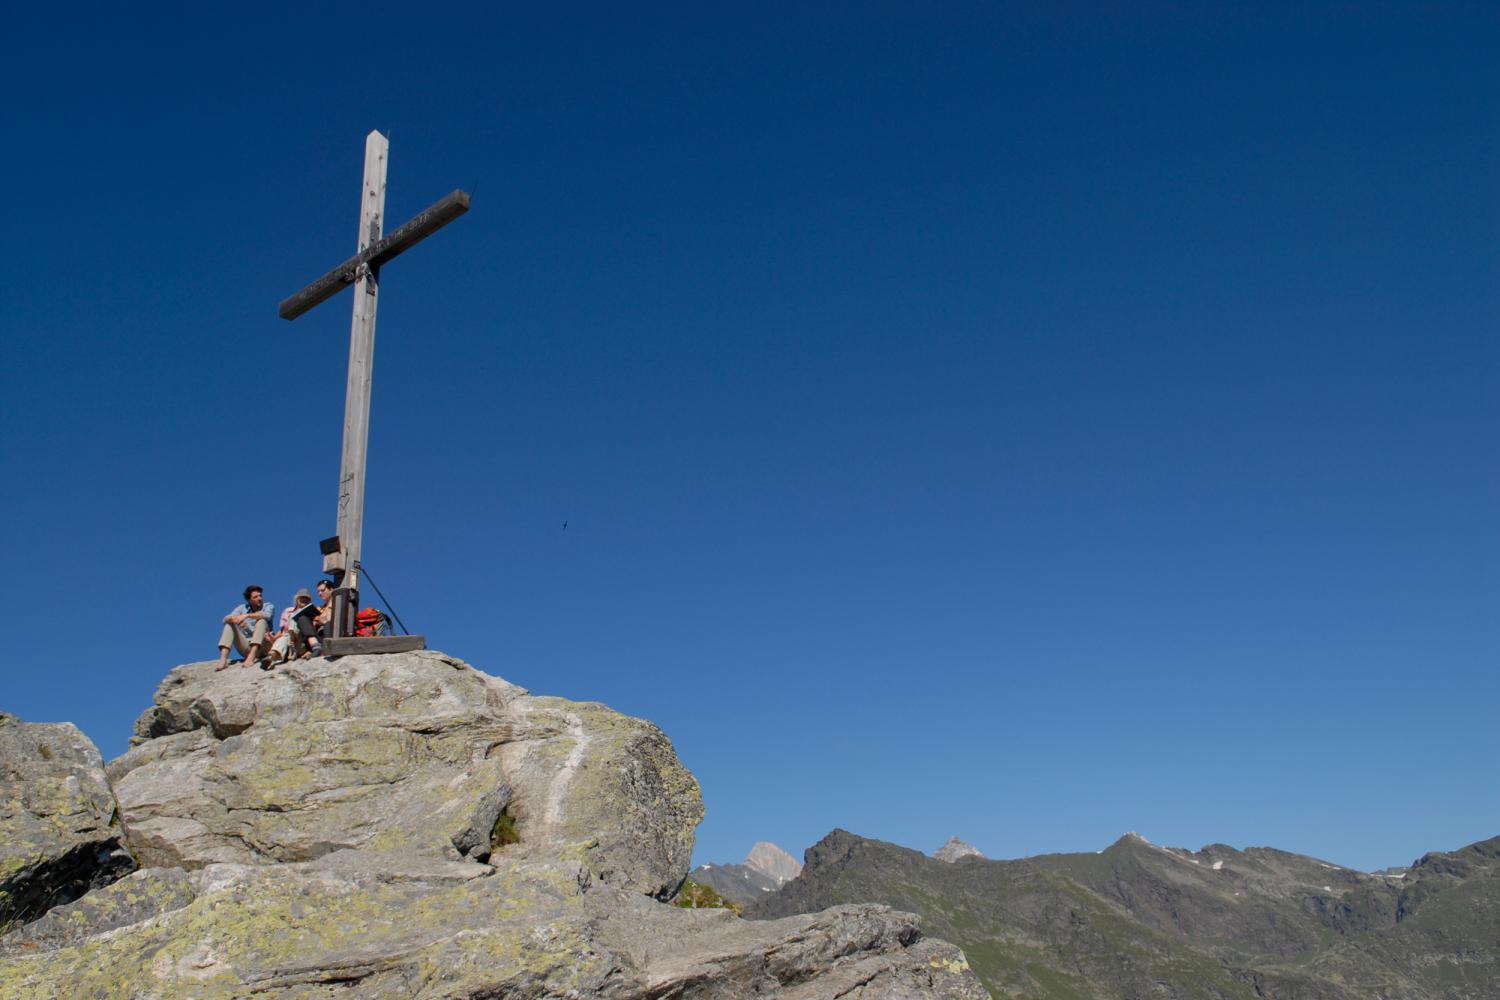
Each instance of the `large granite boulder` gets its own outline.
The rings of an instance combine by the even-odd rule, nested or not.
[[[458,875],[364,863],[344,866],[320,861],[271,865],[210,864],[194,871],[147,869],[0,939],[0,996],[113,998],[300,998],[325,995],[336,986],[340,998],[566,996],[571,990],[597,987],[607,969],[593,958],[579,883],[580,865],[515,863],[498,879],[493,868],[475,863],[450,863]]]
[[[71,723],[28,723],[0,711],[0,926],[34,917],[53,907],[77,899],[90,889],[109,884],[136,868],[122,844],[123,831],[98,749]]]
[[[437,652],[305,661],[271,673],[194,663],[172,670],[138,724],[133,748],[109,766],[130,847],[146,867],[24,924],[0,929],[0,997],[108,1000],[399,1000],[815,1000],[983,1000],[986,996],[956,947],[922,937],[914,916],[863,904],[752,924],[726,911],[688,910],[662,902],[683,880],[702,808],[697,786],[657,727],[598,706],[536,696]]]
[[[308,659],[271,672],[235,667],[219,673],[209,661],[171,670],[136,726],[135,746],[108,766],[133,851],[144,867],[305,862],[342,849],[415,852],[439,859],[487,861],[495,852],[534,857],[578,856],[603,881],[658,896],[672,893],[685,877],[702,805],[698,786],[657,727],[596,704],[532,697],[524,690],[439,652]]]
[[[750,923],[723,911],[681,909],[595,883],[580,862],[505,860],[499,865],[429,862],[426,869],[330,862],[331,854],[317,861],[274,865],[211,864],[190,872],[179,869],[141,871],[0,939],[0,996],[110,1000],[226,1000],[251,996],[265,1000],[300,1000],[336,996],[348,1000],[492,1000],[502,998],[779,1000],[985,1000],[958,949],[921,938],[914,917],[877,906],[848,906],[772,922]]]

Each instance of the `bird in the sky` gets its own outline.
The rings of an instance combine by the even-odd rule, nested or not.
[[[566,531],[568,525],[568,521],[564,521],[562,525],[562,531]]]

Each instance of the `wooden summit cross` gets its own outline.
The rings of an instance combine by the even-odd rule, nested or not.
[[[382,237],[389,139],[376,130],[366,137],[362,202],[356,254],[279,304],[280,317],[293,320],[351,284],[355,287],[344,420],[336,536],[323,542],[324,571],[332,574],[339,585],[333,596],[332,633],[323,646],[329,655],[358,652],[390,652],[424,648],[423,637],[353,638],[353,617],[359,606],[358,588],[361,571],[362,527],[376,309],[381,266],[468,211],[471,195],[457,189],[391,233]]]

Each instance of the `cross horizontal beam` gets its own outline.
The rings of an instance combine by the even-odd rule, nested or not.
[[[462,190],[455,190],[364,251],[348,259],[329,272],[280,303],[279,314],[283,319],[292,320],[335,295],[346,286],[355,283],[361,265],[377,268],[418,243],[455,219],[467,212],[470,206],[470,195]]]

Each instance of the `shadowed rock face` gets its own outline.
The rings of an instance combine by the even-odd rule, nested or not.
[[[30,724],[0,712],[0,925],[34,917],[53,907],[75,900],[91,889],[106,885],[135,869],[135,863],[122,847],[123,831],[97,748],[72,724]]]
[[[981,1000],[986,996],[956,947],[921,937],[914,916],[867,904],[752,924],[723,911],[685,910],[656,900],[681,882],[702,808],[697,786],[657,727],[598,706],[537,697],[438,652],[307,661],[273,673],[191,664],[172,670],[138,724],[133,749],[110,765],[129,842],[150,866],[0,936],[0,997],[226,1000],[251,996],[268,1000],[496,1000],[500,998],[786,1000]]]

